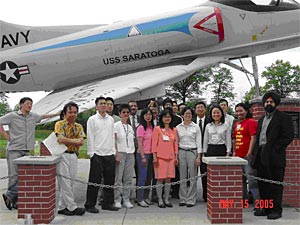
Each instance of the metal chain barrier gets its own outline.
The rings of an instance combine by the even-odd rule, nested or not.
[[[108,185],[93,183],[82,181],[78,179],[73,179],[69,177],[60,174],[56,174],[57,176],[74,181],[80,183],[89,185],[98,186],[102,188],[110,188],[114,189],[118,188],[141,189],[146,189],[151,188],[162,187],[166,185],[174,185],[189,181],[191,180],[198,179],[207,175],[207,173],[204,173],[203,175],[197,176],[191,178],[185,179],[178,181],[165,184],[152,185],[144,186],[122,186]],[[300,186],[300,184],[296,183],[291,183],[276,181],[264,178],[253,176],[255,175],[246,174],[244,173],[243,175],[254,179],[260,181],[274,184],[286,186]],[[12,175],[5,176],[0,178],[0,180],[4,180],[18,175],[16,174]]]
[[[109,185],[87,182],[77,179],[73,179],[69,177],[59,174],[55,174],[59,177],[60,177],[71,180],[71,181],[75,181],[75,182],[87,185],[96,186],[96,187],[114,189],[119,188],[128,189],[132,189],[136,190],[141,189],[149,189],[158,187],[162,187],[168,185],[174,185],[189,181],[198,179],[207,175],[206,171],[205,173],[199,176],[196,176],[178,181],[169,183],[153,185],[143,186],[136,186],[132,185],[128,186]]]
[[[300,186],[300,184],[296,183],[295,184],[291,183],[276,181],[264,178],[254,176],[254,175],[247,174],[243,174],[244,176],[252,178],[259,181],[270,183],[284,186]]]

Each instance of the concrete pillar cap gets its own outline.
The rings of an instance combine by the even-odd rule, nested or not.
[[[205,163],[209,165],[246,165],[248,164],[247,160],[243,159],[239,157],[223,157],[219,156],[221,157],[203,157],[202,160]]]
[[[58,163],[60,160],[60,156],[24,156],[14,160],[14,163],[18,165],[50,165]]]

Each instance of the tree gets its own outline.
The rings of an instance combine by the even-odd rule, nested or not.
[[[0,116],[2,116],[6,114],[6,113],[11,111],[9,105],[7,101],[7,96],[4,94],[0,93]]]
[[[247,92],[245,93],[244,100],[246,102],[251,102],[249,101],[253,99],[256,98],[256,87],[251,87],[251,89]],[[265,86],[263,87],[262,88],[260,85],[259,90],[260,95],[264,95],[268,90]]]
[[[178,82],[166,89],[167,94],[166,95],[174,99],[180,99],[184,103],[186,102],[187,98],[191,98],[196,95],[201,95],[204,89],[200,87],[206,82],[210,80],[211,71],[211,67],[205,69],[201,69],[197,71],[192,75],[183,80]]]
[[[290,96],[294,93],[296,93],[299,97],[300,95],[300,69],[299,65],[295,66],[292,66],[289,61],[285,62],[281,60],[275,60],[277,61],[270,66],[271,67],[266,67],[267,70],[262,73],[262,77],[266,78],[268,80],[267,81],[264,88],[267,89],[274,89],[278,90],[281,95],[282,98],[289,96]]]
[[[218,102],[220,98],[228,98],[232,100],[234,99],[233,88],[233,77],[230,70],[224,67],[223,67],[218,66],[213,68],[212,78],[210,82],[207,84],[207,88],[211,89],[214,95],[213,100],[214,102]]]

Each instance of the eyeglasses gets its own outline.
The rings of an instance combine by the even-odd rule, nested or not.
[[[130,112],[128,111],[123,111],[120,113],[124,114],[128,114]]]

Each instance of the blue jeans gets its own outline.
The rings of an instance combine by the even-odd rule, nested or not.
[[[18,175],[18,166],[13,162],[14,160],[24,156],[28,156],[30,155],[29,151],[25,150],[10,150],[6,151],[6,157],[8,169],[8,175]],[[11,202],[16,203],[18,199],[18,177],[16,176],[12,177],[11,176],[8,180],[8,189],[6,193],[7,198],[11,201]]]
[[[143,165],[142,163],[142,159],[140,154],[138,152],[136,158],[137,156],[138,170],[138,186],[145,186],[145,184],[147,176],[147,171],[150,155],[151,154],[144,154],[145,157],[147,162],[147,165]],[[139,203],[145,199],[144,194],[144,189],[138,189],[137,192],[137,199]],[[146,198],[148,197],[147,195]]]

